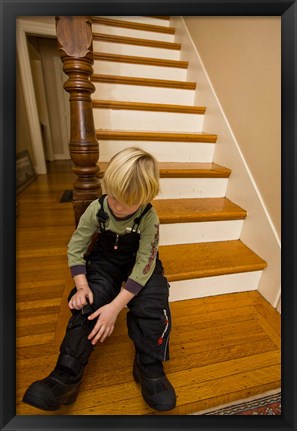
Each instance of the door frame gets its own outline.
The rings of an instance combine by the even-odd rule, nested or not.
[[[61,119],[60,124],[63,143],[63,151],[62,158],[70,159],[69,143],[70,139],[70,112],[69,95],[63,88],[64,83],[69,78],[64,73],[61,67],[61,61],[60,57],[54,57],[53,60],[54,62],[55,74],[58,102],[59,118]]]
[[[27,35],[56,37],[56,33],[55,24],[41,23],[25,20],[21,18],[17,18],[16,23],[16,45],[20,71],[20,76],[22,84],[27,115],[32,144],[32,149],[34,157],[34,166],[37,174],[46,174],[47,172],[44,150],[42,143],[43,142],[41,132],[36,101],[28,48],[27,43]]]

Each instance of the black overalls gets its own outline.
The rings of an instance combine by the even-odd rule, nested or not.
[[[123,284],[127,279],[132,271],[134,265],[139,244],[140,235],[138,229],[141,219],[151,208],[151,204],[147,205],[141,215],[135,219],[132,232],[120,235],[105,229],[105,222],[109,216],[103,211],[103,202],[106,195],[102,195],[99,201],[101,208],[97,213],[100,231],[92,251],[87,258],[87,278],[89,286],[93,293],[94,300],[92,305],[87,305],[81,310],[73,310],[73,315],[70,319],[64,339],[61,345],[57,366],[72,370],[73,374],[78,374],[86,364],[93,349],[93,344],[86,338],[96,323],[96,319],[92,321],[87,320],[87,316],[102,306],[111,302],[119,293]],[[162,263],[157,255],[155,270],[146,284],[140,291],[128,304],[127,323],[129,336],[133,341],[136,351],[154,360],[163,361],[170,359],[168,345],[171,326],[171,317],[168,300],[169,292],[169,285],[163,273]],[[77,292],[75,287],[70,294],[68,300]]]

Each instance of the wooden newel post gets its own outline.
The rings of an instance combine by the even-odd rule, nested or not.
[[[61,59],[63,63],[63,69],[69,78],[64,84],[64,88],[70,95],[71,132],[69,145],[71,158],[75,166],[71,169],[78,177],[73,185],[73,205],[75,216],[76,225],[81,215],[90,203],[103,193],[102,192],[99,177],[99,167],[97,164],[99,157],[99,146],[96,136],[92,107],[91,95],[95,90],[95,86],[91,83],[90,78],[93,72],[93,58],[92,39],[91,18],[86,16],[56,16],[56,30],[58,42],[58,47]]]

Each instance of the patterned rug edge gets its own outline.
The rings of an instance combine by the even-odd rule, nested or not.
[[[281,389],[277,389],[272,391],[271,391],[251,397],[226,404],[209,409],[189,414],[192,415],[281,415]]]

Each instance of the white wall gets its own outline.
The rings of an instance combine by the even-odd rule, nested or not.
[[[177,28],[176,41],[182,42],[182,59],[189,61],[188,81],[197,81],[198,86],[196,92],[196,104],[208,106],[204,121],[204,131],[218,134],[218,141],[215,148],[214,161],[232,170],[226,194],[227,197],[248,211],[248,216],[243,226],[241,237],[242,241],[268,262],[268,268],[263,271],[259,286],[259,291],[273,306],[277,307],[280,297],[281,269],[281,255],[279,234],[276,225],[275,220],[280,217],[280,198],[277,191],[280,187],[279,171],[280,165],[280,140],[277,138],[264,145],[265,149],[259,150],[259,142],[252,151],[253,159],[261,158],[261,182],[256,169],[251,167],[250,154],[248,158],[242,146],[242,134],[248,135],[253,130],[254,125],[251,108],[244,101],[238,88],[233,86],[233,81],[223,82],[224,87],[224,93],[232,93],[236,92],[238,100],[242,102],[234,107],[232,112],[225,110],[224,97],[219,94],[216,76],[220,75],[221,69],[218,64],[212,70],[211,77],[204,58],[200,53],[202,45],[207,44],[212,30],[216,32],[215,26],[210,27],[198,36],[200,19],[205,17],[175,17],[172,24]],[[262,126],[267,132],[274,122],[276,130],[280,131],[280,116],[276,115],[268,117],[266,115],[261,118]],[[266,186],[271,192],[275,213],[263,198],[264,192],[260,186],[264,181]],[[245,116],[245,122],[242,126],[244,130],[235,134],[232,119],[237,116]],[[249,61],[252,67],[256,60],[254,53],[257,49],[257,42],[249,52]],[[258,91],[253,84],[243,91],[253,92],[255,99]],[[242,42],[247,40],[241,38],[235,30],[232,37]],[[278,105],[279,88],[275,93],[274,107]],[[229,62],[229,66],[236,64],[236,58]],[[279,36],[279,29],[276,24],[275,32]],[[225,57],[222,53],[220,60],[224,61]],[[207,53],[212,59],[212,50]],[[224,33],[220,32],[220,37],[224,39]],[[265,106],[269,109],[269,104],[267,100]],[[257,56],[258,63],[263,61]],[[242,108],[243,112],[237,113]],[[271,85],[276,81],[272,80]]]

